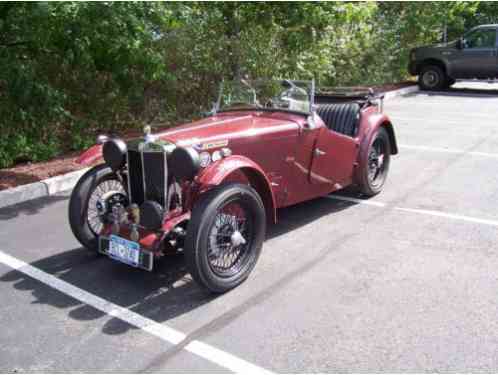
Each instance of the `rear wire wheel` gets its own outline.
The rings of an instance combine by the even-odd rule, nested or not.
[[[266,228],[266,216],[263,203],[256,191],[247,185],[231,183],[219,186],[203,194],[193,209],[192,218],[188,226],[185,247],[185,255],[188,269],[195,281],[208,290],[215,293],[223,293],[237,286],[247,278],[253,269],[259,257],[265,236]]]
[[[366,159],[362,161],[363,168],[360,173],[360,190],[364,195],[373,196],[381,192],[387,177],[390,162],[391,148],[388,134],[384,127],[380,127],[373,137],[368,149],[367,154],[363,157]]]

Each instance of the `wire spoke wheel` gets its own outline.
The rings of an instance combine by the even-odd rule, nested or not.
[[[127,204],[127,195],[122,182],[117,179],[112,177],[102,181],[97,185],[96,185],[89,198],[87,208],[86,219],[91,231],[97,236],[102,230],[104,226],[106,216],[111,212],[114,205],[120,204],[124,206]]]
[[[209,232],[208,249],[207,254],[209,265],[213,272],[221,277],[229,277],[239,272],[245,265],[248,259],[248,250],[251,246],[251,240],[253,229],[252,218],[247,210],[238,201],[230,201],[219,209]]]
[[[372,146],[368,156],[368,178],[370,183],[374,186],[380,184],[382,184],[385,176],[385,163],[384,163],[386,156],[386,146],[382,138],[376,138]]]
[[[223,293],[235,287],[246,280],[254,268],[261,252],[266,231],[266,214],[263,202],[258,193],[250,186],[238,183],[225,183],[202,194],[194,206],[187,230],[184,250],[188,269],[194,280],[206,289],[214,293]]]

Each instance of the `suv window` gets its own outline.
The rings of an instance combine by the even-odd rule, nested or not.
[[[496,47],[496,29],[479,29],[472,32],[465,36],[465,48],[492,48]]]

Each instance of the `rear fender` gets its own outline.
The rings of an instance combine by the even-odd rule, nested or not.
[[[396,155],[398,152],[398,147],[393,126],[388,116],[383,113],[377,112],[373,106],[372,109],[369,109],[362,114],[362,118],[360,122],[359,140],[360,148],[360,154],[364,152],[368,152],[368,149],[374,135],[380,127],[384,127],[389,135],[391,150],[391,154]]]
[[[80,155],[76,161],[79,164],[86,165],[90,165],[101,158],[102,156],[102,145],[100,144],[96,144],[85,151]]]
[[[240,180],[249,183],[258,193],[263,201],[268,219],[275,223],[277,219],[276,216],[276,202],[270,181],[261,167],[251,160],[243,156],[235,155],[223,159],[207,167],[197,179],[199,186],[199,191],[202,193],[226,181],[231,181],[234,176],[236,180]]]
[[[378,129],[382,127],[387,131],[389,138],[391,149],[391,154],[393,155],[398,154],[398,147],[393,125],[387,115],[376,111],[372,107],[372,110],[368,110],[362,114],[362,118],[360,123],[359,142],[359,151],[357,159],[355,174],[355,180],[360,182],[359,171],[366,167],[366,163],[368,150]]]

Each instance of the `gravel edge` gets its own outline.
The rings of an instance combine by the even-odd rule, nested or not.
[[[0,191],[0,208],[14,205],[35,199],[53,195],[66,190],[72,189],[78,180],[89,168],[84,169],[53,177],[37,182],[24,185]],[[390,91],[384,92],[384,100],[388,100],[413,93],[419,91],[419,86],[417,85],[407,87]]]

